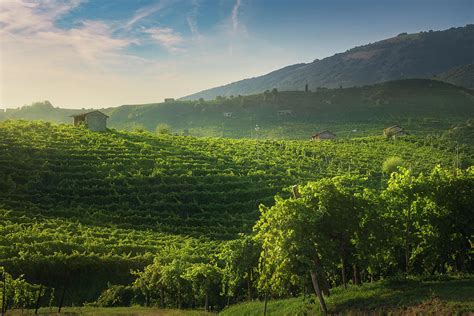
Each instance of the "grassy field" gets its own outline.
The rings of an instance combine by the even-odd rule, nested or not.
[[[361,286],[349,286],[348,291],[340,287],[332,289],[331,296],[327,298],[327,303],[330,314],[345,315],[418,315],[422,314],[441,315],[471,315],[474,311],[474,276],[437,280],[388,280],[365,284]],[[204,315],[207,313],[197,310],[182,310],[149,308],[136,306],[132,307],[102,308],[86,306],[88,307],[67,307],[62,309],[61,315],[161,315],[165,316],[182,315]],[[312,296],[284,299],[269,299],[266,312],[270,315],[319,315],[319,306],[316,297]],[[233,305],[218,314],[227,316],[263,315],[264,307],[264,301],[251,301],[253,302]],[[56,308],[40,308],[38,315],[59,315]],[[35,311],[29,310],[8,311],[7,315],[33,315]]]
[[[135,306],[133,307],[121,307],[109,308],[87,307],[67,307],[62,309],[61,313],[57,313],[57,309],[41,308],[38,312],[39,315],[87,315],[91,316],[100,315],[112,315],[133,316],[146,315],[165,316],[188,315],[192,316],[207,315],[203,311],[189,310],[163,309]],[[13,311],[9,311],[6,315],[34,315],[34,310],[28,310],[22,311],[20,310]]]
[[[457,314],[469,314],[474,312],[474,277],[459,279],[454,279],[442,281],[421,281],[417,280],[383,281],[357,286],[350,286],[348,290],[339,287],[332,290],[331,296],[326,299],[330,314],[357,315],[365,315],[370,314],[374,315],[393,314],[413,315],[426,314],[440,314],[444,315]],[[289,315],[302,314],[319,315],[319,306],[314,296],[304,298],[304,297],[279,300],[270,300],[267,307],[267,312],[271,315]],[[223,311],[221,315],[263,315],[264,302],[258,301],[231,306]]]

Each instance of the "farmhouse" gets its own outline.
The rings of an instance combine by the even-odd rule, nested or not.
[[[320,132],[312,136],[311,140],[314,141],[332,140],[336,138],[336,135],[328,130],[326,130],[321,132]]]
[[[93,111],[70,116],[74,118],[74,126],[78,126],[82,124],[83,124],[89,129],[92,131],[106,131],[107,128],[106,123],[108,116],[101,112],[97,110]]]
[[[395,125],[384,129],[383,132],[384,136],[388,138],[394,138],[402,136],[408,135],[408,134],[403,128],[398,125]]]

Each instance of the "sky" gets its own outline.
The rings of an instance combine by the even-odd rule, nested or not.
[[[287,65],[321,59],[357,46],[391,37],[403,32],[409,33],[432,30],[441,30],[474,23],[474,0],[223,0],[0,0],[0,108],[17,107],[48,99],[55,106],[66,108],[98,108],[123,105],[160,102],[167,97],[177,98],[209,88],[264,74]]]

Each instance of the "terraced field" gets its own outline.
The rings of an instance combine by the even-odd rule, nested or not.
[[[133,278],[130,271],[144,268],[161,251],[172,248],[191,247],[210,253],[215,252],[226,241],[234,238],[241,232],[249,232],[259,215],[258,204],[272,205],[274,194],[289,195],[287,188],[291,185],[343,173],[365,174],[373,186],[380,186],[383,178],[382,163],[390,156],[400,156],[406,165],[418,171],[428,170],[438,163],[448,168],[455,163],[472,164],[453,152],[451,147],[435,143],[426,138],[412,137],[391,141],[378,137],[317,143],[307,141],[237,140],[133,133],[111,130],[105,133],[96,133],[66,125],[20,121],[7,121],[0,124],[0,264],[14,275],[24,274],[30,282],[43,284],[56,289],[68,284],[67,302],[81,302],[95,299],[108,282],[129,283]]]

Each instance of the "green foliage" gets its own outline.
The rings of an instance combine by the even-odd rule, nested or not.
[[[203,306],[207,292],[209,307],[223,307],[228,299],[233,302],[262,296],[266,288],[282,295],[294,295],[310,288],[307,255],[311,249],[318,249],[330,286],[341,282],[341,252],[347,257],[346,272],[347,276],[355,263],[363,275],[362,279],[383,277],[403,271],[402,241],[399,234],[403,229],[403,222],[395,220],[396,203],[409,203],[382,198],[377,190],[385,187],[380,167],[387,156],[397,156],[410,163],[413,174],[429,174],[436,164],[451,169],[454,156],[459,157],[462,166],[472,164],[462,146],[456,154],[448,144],[438,140],[412,136],[393,142],[384,141],[383,136],[333,142],[238,140],[156,135],[146,132],[131,133],[111,130],[106,133],[96,133],[66,125],[19,121],[0,122],[0,262],[13,276],[25,275],[25,280],[57,289],[53,293],[57,299],[66,285],[65,305],[93,301],[111,284],[120,285],[131,284],[144,304],[171,307]],[[416,234],[425,234],[413,260],[413,273],[437,267],[436,273],[462,270],[458,262],[464,255],[465,271],[471,271],[470,260],[462,245],[470,232],[462,224],[471,221],[465,210],[472,200],[455,199],[457,192],[469,192],[469,176],[458,182],[446,173],[444,182],[454,185],[435,186],[440,193],[413,205],[425,213],[435,204],[442,216],[433,218],[425,230],[424,221]],[[281,227],[304,227],[308,232],[280,232],[289,240],[276,240],[286,247],[282,254],[299,257],[278,257],[277,253],[269,253],[276,262],[281,262],[280,275],[270,276],[273,262],[266,268],[257,264],[263,262],[261,242],[239,233],[250,233],[259,216],[258,205],[263,203],[271,208],[276,194],[278,206],[308,208],[304,222],[289,210],[290,217],[281,219]],[[314,200],[286,201],[290,193],[281,188],[309,182],[316,183],[301,192]],[[429,249],[437,249],[441,263],[429,265]],[[321,246],[297,242],[304,237],[311,241],[324,240],[328,245]],[[386,207],[372,207],[385,204],[392,210],[380,221]],[[322,212],[314,206],[316,200],[328,210]],[[319,228],[317,235],[311,236],[313,226]],[[340,180],[329,180],[343,174]],[[432,236],[424,231],[437,231]]]
[[[370,203],[364,199],[364,180],[356,177],[341,176],[330,179],[323,179],[316,182],[310,182],[300,190],[301,198],[295,198],[285,199],[277,198],[275,206],[269,208],[261,207],[262,215],[256,225],[257,237],[262,241],[264,252],[262,259],[262,276],[260,284],[261,288],[267,288],[277,295],[284,295],[292,286],[300,286],[306,282],[310,271],[319,271],[322,275],[324,266],[335,267],[341,262],[345,268],[350,260],[358,256],[361,261],[362,253],[356,253],[356,245],[359,240],[358,236],[364,235],[364,228],[361,222],[363,218],[367,218],[371,212]]]
[[[404,164],[404,162],[402,158],[398,157],[389,157],[383,162],[382,169],[383,173],[390,175],[392,173],[397,171],[400,166],[401,168]]]
[[[246,235],[241,235],[236,239],[225,243],[218,257],[223,261],[223,274],[222,278],[223,294],[229,297],[243,296],[243,293],[239,292],[244,288],[248,289],[246,295],[248,300],[252,300],[252,291],[256,286],[255,281],[258,280],[258,263],[261,250],[261,246],[257,240],[252,236]]]
[[[399,173],[392,173],[386,188],[380,192],[367,187],[366,180],[355,177],[343,176],[311,182],[299,190],[301,197],[285,199],[277,197],[275,206],[268,208],[261,206],[262,215],[255,227],[258,237],[262,242],[261,272],[260,287],[264,291],[269,290],[276,295],[286,296],[296,289],[301,292],[309,285],[308,272],[317,272],[320,284],[324,288],[326,283],[346,285],[347,272],[351,272],[355,284],[367,279],[391,277],[401,273],[420,275],[454,273],[472,273],[474,267],[470,245],[474,224],[474,218],[470,209],[474,203],[474,169],[462,170],[446,170],[437,166],[427,176],[422,173],[416,174],[403,168]]]
[[[29,283],[25,280],[24,275],[21,275],[16,278],[12,277],[12,275],[7,272],[4,267],[0,266],[0,300],[4,300],[2,299],[5,298],[4,306],[5,310],[12,309],[16,309],[28,307],[33,307],[36,301],[40,287],[39,285]]]
[[[169,125],[165,124],[158,124],[155,130],[156,134],[161,135],[159,134],[164,134],[168,135],[171,134],[171,127]]]
[[[130,306],[134,299],[136,295],[134,288],[129,286],[113,285],[107,289],[102,292],[97,300],[94,304],[100,307],[111,307],[126,306]]]

